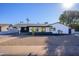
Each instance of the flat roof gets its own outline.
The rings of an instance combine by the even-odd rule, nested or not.
[[[14,27],[28,27],[26,26],[33,27],[52,27],[50,25],[46,24],[15,24]]]
[[[8,26],[12,24],[10,24],[0,24],[0,26]]]

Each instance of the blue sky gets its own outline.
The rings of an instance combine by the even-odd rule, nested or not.
[[[26,23],[26,18],[29,18],[31,24],[32,23],[42,23],[46,22],[51,23],[58,22],[58,19],[61,13],[63,13],[64,10],[61,4],[55,3],[50,3],[52,4],[48,3],[49,4],[43,3],[44,4],[41,3],[37,4],[39,3],[36,4],[32,3],[34,4],[30,3],[21,3],[17,4],[19,3],[15,4],[9,3],[4,4],[6,3],[2,4],[0,2],[0,23],[8,23],[13,24],[21,22],[19,21],[24,21],[22,22]],[[75,4],[73,8],[71,9],[74,9],[79,10],[79,6],[78,8],[79,4]]]

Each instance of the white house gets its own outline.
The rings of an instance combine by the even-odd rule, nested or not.
[[[52,34],[70,34],[74,33],[74,30],[73,30],[67,26],[64,25],[58,22],[57,23],[49,24],[21,24],[9,25],[6,27],[1,26],[0,29],[1,30],[0,34],[14,33],[19,32],[20,33],[21,31],[21,33],[34,32],[42,32],[40,33],[45,32],[52,32]],[[8,30],[6,31],[2,29],[4,29]],[[3,30],[3,31],[2,32],[2,30]]]
[[[51,31],[52,33],[59,34],[67,34],[72,33],[72,31],[69,27],[62,24],[58,22],[57,23],[49,24],[52,26]]]
[[[30,32],[34,32],[32,31],[37,32],[50,32],[50,30],[52,26],[44,24],[16,24],[13,26],[20,30],[20,32],[26,32],[24,33]]]

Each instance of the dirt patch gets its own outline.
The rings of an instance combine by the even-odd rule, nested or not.
[[[46,43],[47,37],[35,36],[31,36],[33,37],[21,37],[23,38],[15,37],[7,37],[1,38],[0,42],[0,46],[29,46],[27,45],[35,46],[46,45]]]
[[[46,48],[46,44],[47,38],[46,36],[25,36],[27,37],[23,36],[25,37],[21,36],[20,37],[14,36],[0,36],[0,55],[5,56],[28,56],[33,55],[31,56],[35,55],[34,56],[40,55],[38,56],[45,55],[46,51],[45,46]]]
[[[8,55],[17,56],[21,55],[24,56],[22,55],[26,56],[30,54],[31,52],[31,55],[39,55],[40,56],[45,54],[46,52],[47,51],[43,48],[46,46],[0,46],[0,55],[6,55],[7,56]]]

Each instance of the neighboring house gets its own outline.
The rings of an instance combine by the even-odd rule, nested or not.
[[[0,24],[0,32],[4,31],[8,31],[8,28],[10,24]]]
[[[52,26],[51,31],[52,33],[63,34],[71,34],[72,31],[71,30],[69,27],[62,24],[58,22],[57,23],[49,24]]]
[[[18,33],[18,30],[12,27],[14,26],[11,24],[0,24],[0,35],[11,34]]]
[[[21,31],[19,32],[25,32],[23,33],[28,32],[50,32],[52,26],[45,24],[15,24],[14,27],[18,29],[19,30]]]

